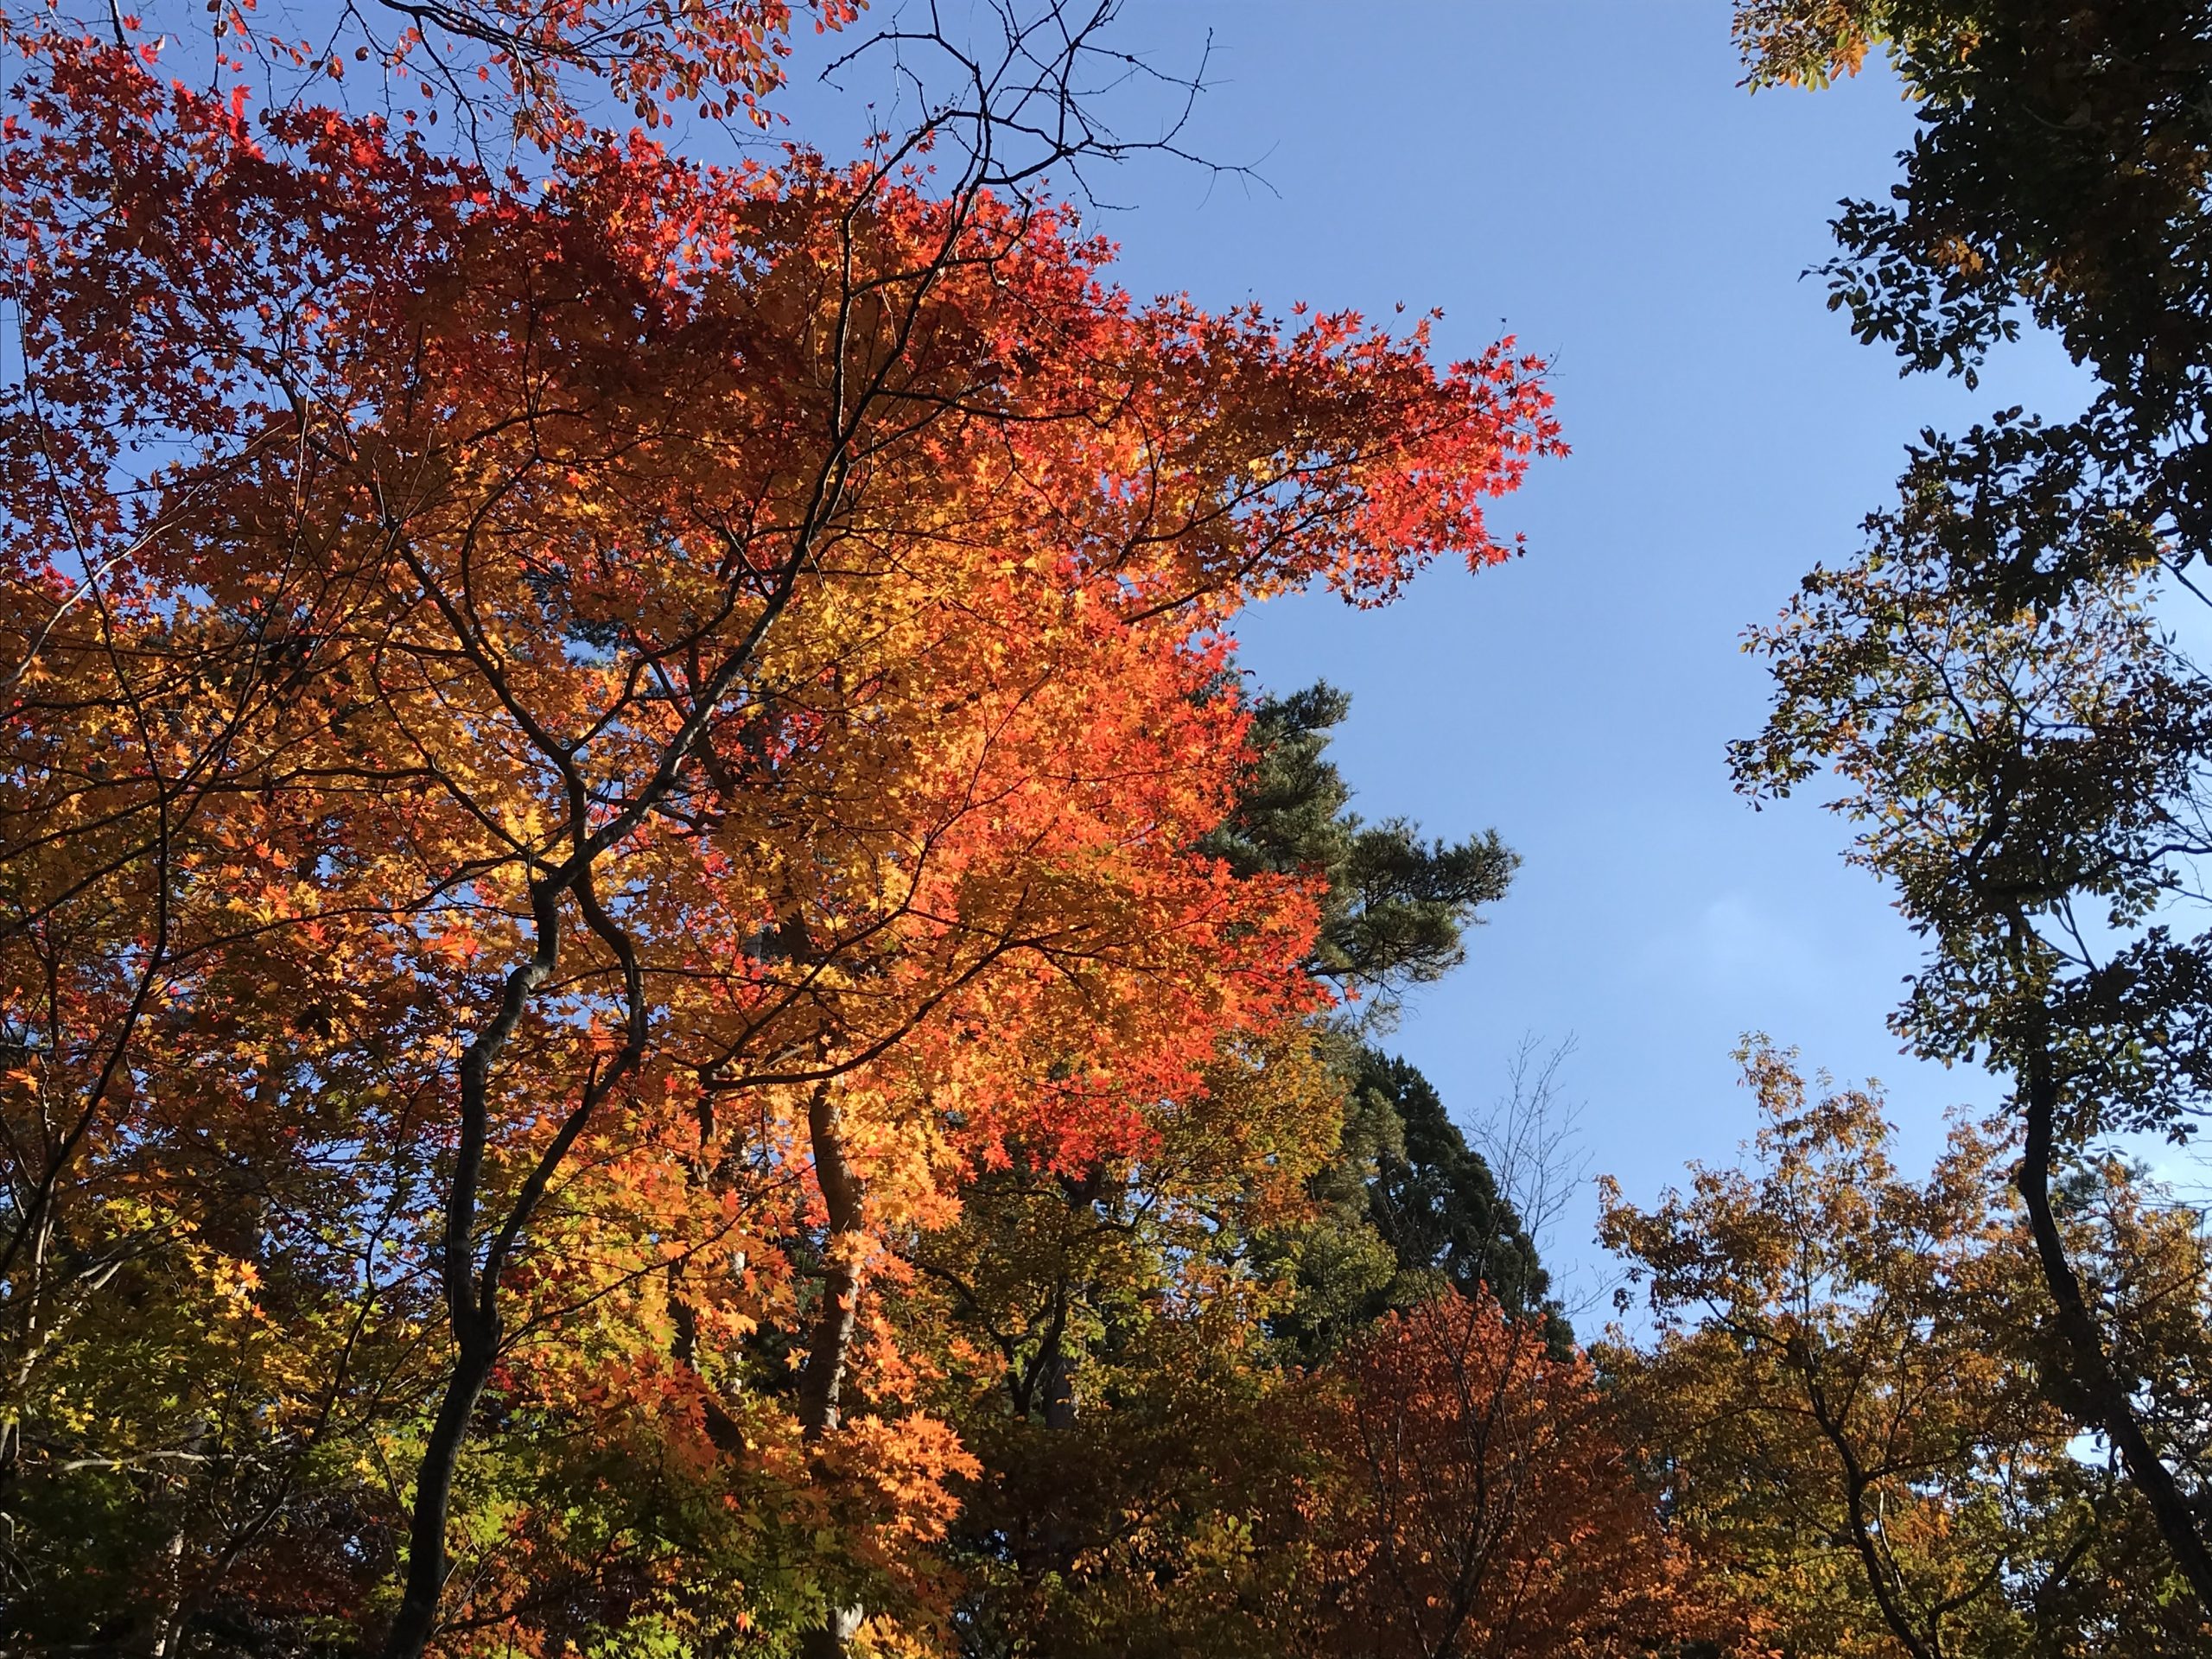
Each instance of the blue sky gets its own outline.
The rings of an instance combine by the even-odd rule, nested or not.
[[[1123,244],[1122,277],[1136,291],[1187,288],[1201,301],[1446,308],[1442,343],[1468,352],[1504,327],[1550,358],[1573,456],[1540,469],[1497,521],[1529,537],[1526,558],[1476,576],[1439,566],[1379,615],[1319,597],[1265,607],[1240,627],[1245,664],[1277,688],[1325,676],[1354,694],[1338,754],[1369,815],[1407,814],[1446,834],[1494,824],[1525,859],[1513,893],[1474,938],[1466,968],[1420,998],[1395,1039],[1469,1121],[1500,1090],[1507,1053],[1524,1031],[1579,1041],[1565,1075],[1593,1165],[1647,1197],[1694,1157],[1726,1158],[1752,1122],[1730,1056],[1739,1033],[1762,1028],[1845,1078],[1882,1077],[1915,1149],[1932,1148],[1944,1106],[1995,1097],[1987,1080],[1907,1060],[1883,1023],[1918,951],[1875,882],[1840,861],[1848,829],[1808,799],[1757,813],[1730,791],[1723,749],[1760,721],[1767,688],[1740,632],[1773,614],[1811,563],[1849,556],[1861,516],[1889,498],[1904,443],[1924,424],[1956,426],[2012,401],[2055,409],[2078,402],[2063,357],[2031,344],[1970,391],[1951,381],[1901,380],[1886,354],[1856,343],[1802,271],[1825,257],[1836,200],[1887,189],[1911,111],[1878,73],[1820,94],[1743,92],[1722,3],[1474,0],[1347,8],[1251,0],[1179,8],[1135,0],[1131,32],[1157,29],[1168,62],[1183,30],[1211,27],[1216,54],[1192,147],[1220,160],[1255,161],[1273,191],[1149,167],[1105,226]],[[1592,1261],[1587,1202],[1562,1221],[1552,1252]]]
[[[1730,1055],[1740,1033],[1762,1028],[1845,1078],[1882,1077],[1913,1152],[1932,1150],[1946,1105],[1995,1098],[1987,1079],[1908,1061],[1884,1026],[1917,948],[1874,882],[1840,861],[1848,829],[1808,799],[1756,814],[1729,789],[1724,745],[1758,727],[1767,695],[1761,669],[1738,650],[1743,628],[1773,614],[1811,563],[1849,556],[1861,516],[1889,498],[1905,442],[1923,425],[1957,426],[2012,402],[2056,410],[2079,402],[2069,368],[2047,345],[2022,346],[1971,393],[1953,381],[1901,380],[1885,353],[1855,343],[1804,270],[1824,257],[1837,199],[1887,189],[1911,112],[1878,70],[1823,93],[1744,92],[1720,0],[1428,0],[1348,6],[1292,0],[1128,0],[1121,41],[1168,69],[1187,67],[1211,29],[1210,83],[1185,143],[1215,161],[1254,164],[1264,187],[1151,161],[1099,181],[1100,194],[1130,206],[1092,220],[1122,244],[1121,279],[1139,295],[1186,289],[1202,302],[1444,310],[1445,354],[1469,354],[1504,330],[1548,358],[1573,456],[1541,467],[1495,521],[1529,536],[1526,558],[1478,575],[1440,565],[1390,611],[1360,613],[1322,596],[1268,606],[1239,626],[1244,664],[1278,690],[1325,677],[1353,693],[1353,714],[1334,751],[1369,817],[1406,815],[1445,835],[1495,825],[1525,859],[1514,892],[1474,938],[1466,968],[1418,998],[1394,1042],[1435,1081],[1464,1122],[1482,1116],[1523,1033],[1578,1040],[1565,1075],[1592,1165],[1646,1199],[1693,1158],[1726,1159],[1752,1123]],[[1586,1195],[1557,1229],[1551,1254],[1599,1269]]]

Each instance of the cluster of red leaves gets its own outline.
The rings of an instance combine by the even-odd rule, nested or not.
[[[1637,1477],[1586,1358],[1549,1355],[1540,1330],[1507,1319],[1493,1301],[1451,1295],[1384,1319],[1338,1366],[1337,1424],[1351,1478],[1325,1524],[1343,1537],[1338,1651],[1382,1656],[1558,1656],[1587,1659],[1663,1651],[1725,1633],[1681,1544],[1663,1531],[1651,1493]]]
[[[127,52],[149,71],[182,55],[211,69],[213,84],[240,95],[251,87],[278,106],[304,107],[342,102],[350,70],[410,130],[436,125],[444,109],[480,142],[505,131],[548,150],[596,142],[614,118],[650,130],[673,126],[679,115],[766,127],[773,94],[783,86],[795,9],[789,0],[456,0],[378,9],[346,6],[305,15],[281,9],[264,18],[257,0],[218,0],[201,8],[155,0],[126,10],[110,5],[76,10],[65,0],[26,0],[0,9],[0,36],[28,57],[107,46]],[[806,0],[817,32],[842,29],[860,16],[854,0]]]

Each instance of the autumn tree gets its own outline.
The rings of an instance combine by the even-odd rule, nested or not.
[[[1747,1168],[1695,1168],[1693,1188],[1639,1211],[1609,1187],[1601,1234],[1645,1283],[1657,1339],[1642,1351],[1615,1341],[1601,1358],[1662,1460],[1674,1523],[1758,1610],[1763,1637],[1789,1654],[1960,1656],[2196,1652],[2202,1630],[2183,1584],[2157,1557],[2148,1516],[2112,1461],[2078,1450],[2075,1419],[2051,1397],[2044,1297],[2021,1203],[2002,1180],[2010,1148],[1986,1128],[1960,1121],[1925,1181],[1897,1168],[1879,1096],[1804,1079],[1793,1057],[1760,1040],[1741,1057],[1763,1120]],[[2086,1170],[2069,1200],[2067,1226],[2078,1257],[2098,1262],[2097,1295],[2121,1325],[2196,1325],[2208,1289],[2203,1248],[2187,1214],[2156,1202],[2123,1167]]]
[[[1509,1318],[1493,1300],[1446,1292],[1406,1312],[1389,1315],[1349,1345],[1319,1380],[1332,1406],[1344,1470],[1320,1526],[1332,1542],[1325,1651],[1399,1659],[1505,1659],[1505,1656],[1624,1656],[1661,1651],[1727,1631],[1636,1469],[1586,1358],[1552,1355],[1539,1322]]]
[[[1944,482],[1932,467],[1914,499],[1873,521],[1873,550],[1856,569],[1815,572],[1787,621],[1759,639],[1774,658],[1782,695],[1764,739],[1738,749],[1738,772],[1748,788],[1786,790],[1827,756],[1847,781],[1841,806],[1866,825],[1854,855],[1894,880],[1906,912],[1936,947],[1897,1023],[1923,1052],[1948,1058],[1983,1058],[2012,1077],[2024,1132],[2018,1180],[2082,1418],[2114,1437],[2185,1566],[2196,1549],[2189,1438],[2165,1432],[2188,1414],[2185,1402],[2143,1398],[2112,1359],[2127,1344],[2080,1282],[2057,1214],[2056,1191],[2098,1136],[2123,1129],[2186,1135],[2202,1099],[2203,940],[2185,918],[2206,705],[2202,679],[2157,627],[2150,563],[2076,585],[2063,605],[1990,614],[1974,575],[1981,548],[2028,545],[2041,521]]]
[[[1894,346],[1906,369],[1974,376],[1988,353],[2031,325],[2056,336],[2093,377],[2088,408],[2073,418],[2044,422],[2011,410],[1955,438],[1927,433],[1911,454],[1898,505],[1869,519],[1867,551],[1851,567],[1815,571],[1783,621],[1753,639],[1777,666],[1777,709],[1763,737],[1737,749],[1738,779],[1751,792],[1783,792],[1833,763],[1847,782],[1840,806],[1866,825],[1857,855],[1888,878],[1932,950],[1897,1027],[1923,1053],[1983,1061],[2010,1078],[2024,1135],[2018,1175],[2080,1421],[2113,1436],[2199,1600],[2212,1607],[2212,1562],[2180,1399],[2145,1395],[2114,1357],[2133,1338],[2108,1326],[2071,1259],[2055,1194],[2102,1135],[2127,1128],[2185,1136],[2204,1099],[2205,938],[2190,914],[2202,828],[2204,684],[2160,619],[2173,605],[2195,606],[2205,524],[2204,321],[2197,274],[2208,248],[2205,18],[2193,3],[2078,8],[2035,3],[1780,3],[1738,9],[1754,81],[1820,82],[1884,42],[1914,99],[1920,127],[1890,203],[1846,203],[1829,294],[1863,340]]]
[[[1334,1147],[1343,1098],[1298,1021],[1216,1058],[1197,1094],[1154,1108],[1159,1133],[1143,1156],[1103,1160],[1077,1179],[1015,1166],[966,1186],[958,1225],[917,1239],[913,1259],[922,1275],[900,1314],[929,1325],[944,1351],[947,1412],[979,1460],[949,1542],[963,1584],[957,1627],[963,1653],[1159,1656],[1195,1649],[1226,1654],[1281,1651],[1281,1618],[1300,1583],[1294,1518],[1319,1450],[1283,1428],[1285,1373],[1264,1325],[1283,1291],[1251,1261],[1250,1237],[1283,1213],[1304,1208],[1304,1178]]]
[[[804,155],[722,174],[570,128],[536,184],[442,157],[378,118],[190,91],[127,47],[62,36],[35,41],[0,158],[22,360],[5,410],[10,697],[4,848],[9,1230],[0,1268],[11,1371],[4,1465],[26,1640],[130,1640],[175,1653],[219,1623],[286,1632],[388,1626],[387,1649],[587,1641],[610,1629],[723,1643],[768,1617],[834,1646],[861,1612],[927,1623],[942,1599],[922,1557],[967,1454],[926,1411],[869,1287],[891,1238],[941,1210],[958,1172],[1020,1154],[1071,1175],[1152,1144],[1138,1101],[1201,1098],[1204,1068],[1313,1005],[1311,883],[1233,873],[1200,846],[1230,809],[1249,713],[1217,689],[1237,605],[1315,579],[1377,600],[1437,552],[1497,557],[1479,508],[1554,441],[1528,363],[1502,352],[1454,367],[1340,315],[1301,323],[1128,301],[1069,218],[1021,194],[1019,165],[979,141],[951,179],[909,168],[925,134],[842,169]]]

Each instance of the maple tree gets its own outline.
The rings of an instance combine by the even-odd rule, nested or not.
[[[99,42],[139,53],[146,62],[204,68],[219,91],[248,90],[271,107],[373,106],[410,129],[430,130],[450,111],[452,143],[489,152],[517,141],[542,150],[597,142],[613,124],[666,129],[681,116],[758,128],[773,124],[772,98],[784,86],[792,24],[803,16],[818,31],[841,30],[860,18],[860,5],[837,0],[711,0],[674,5],[667,0],[389,0],[302,12],[240,0],[192,8],[154,0],[139,7],[14,4],[0,13],[8,39],[33,58],[56,43]],[[1097,16],[1061,35],[1079,43],[1104,20]]]
[[[1725,1611],[1710,1602],[1688,1556],[1665,1529],[1583,1356],[1554,1357],[1539,1322],[1510,1319],[1492,1299],[1447,1292],[1403,1313],[1392,1313],[1348,1347],[1321,1379],[1332,1394],[1344,1469],[1322,1524],[1333,1546],[1326,1651],[1433,1659],[1474,1659],[1474,1656],[1634,1655],[1729,1635]]]
[[[1014,1160],[1065,1175],[1160,1144],[1141,1102],[1207,1100],[1210,1071],[1314,1006],[1312,880],[1230,868],[1202,849],[1237,788],[1250,712],[1219,689],[1236,607],[1317,579],[1373,601],[1439,552],[1499,558],[1480,509],[1557,442],[1531,362],[1505,349],[1450,367],[1357,320],[1137,305],[1107,284],[1104,247],[982,163],[936,191],[903,158],[710,169],[543,112],[559,143],[535,182],[441,155],[379,118],[166,81],[135,51],[65,33],[34,41],[0,160],[22,363],[0,431],[8,477],[6,897],[6,1484],[34,1590],[10,1613],[174,1653],[225,1620],[294,1632],[388,1624],[387,1651],[582,1643],[609,1629],[715,1643],[773,1618],[815,1649],[927,1630],[946,1605],[926,1554],[969,1466],[871,1287],[898,1271],[892,1241],[953,1216],[961,1184]],[[69,1526],[144,1501],[101,1577],[79,1578]],[[618,87],[703,85],[609,67]]]

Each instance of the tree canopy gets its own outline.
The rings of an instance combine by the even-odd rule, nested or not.
[[[1444,361],[1429,319],[1132,296],[1078,206],[1090,169],[1181,138],[1119,139],[1096,102],[1132,75],[1198,95],[1118,43],[1111,3],[862,11],[839,0],[472,0],[266,14],[223,0],[205,11],[9,5],[0,147],[0,1649],[31,1656],[760,1659],[2031,1659],[2207,1651],[2212,1279],[2198,1219],[2112,1135],[2190,1131],[2212,1085],[2202,901],[2207,687],[2169,621],[2199,591],[2207,24],[2192,5],[1753,0],[1736,10],[1752,84],[1818,86],[1888,50],[1921,124],[1891,206],[1845,205],[1830,294],[1861,337],[1966,377],[2025,326],[2054,331],[2097,382],[2085,414],[1924,435],[1859,561],[1811,575],[1783,620],[1751,639],[1776,676],[1770,721],[1733,752],[1738,785],[1763,798],[1826,775],[1928,953],[1895,1028],[1921,1054],[1995,1068],[2011,1095],[1918,1174],[1900,1166],[1878,1090],[1837,1088],[1761,1038],[1741,1054],[1764,1126],[1740,1160],[1643,1207],[1607,1187],[1601,1232],[1644,1293],[1642,1323],[1582,1345],[1542,1253],[1572,1167],[1533,1037],[1488,1123],[1392,1048],[1414,999],[1460,964],[1520,864],[1500,836],[1363,816],[1332,743],[1350,698],[1249,682],[1232,630],[1249,606],[1317,588],[1370,607],[1443,558],[1479,573],[1516,550],[1487,514],[1562,444],[1542,362],[1510,340]],[[911,117],[832,156],[790,130],[785,66],[804,27],[901,75]],[[717,165],[690,141],[709,129],[773,138]]]

